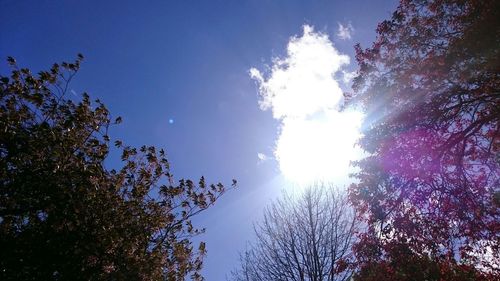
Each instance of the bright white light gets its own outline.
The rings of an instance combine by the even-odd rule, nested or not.
[[[362,118],[361,113],[354,111],[339,111],[339,107],[343,100],[342,91],[334,75],[345,65],[349,64],[349,57],[341,54],[336,50],[326,34],[315,32],[312,27],[305,25],[303,37],[292,37],[287,47],[287,57],[282,59],[276,58],[269,74],[266,78],[261,72],[254,68],[250,69],[250,75],[258,82],[260,97],[260,105],[263,110],[272,109],[273,117],[281,121],[281,128],[274,153],[279,163],[281,172],[287,179],[303,184],[319,181],[331,181],[347,177],[350,161],[354,160],[359,157],[360,151],[354,145],[359,136],[359,128]]]
[[[282,127],[280,136],[277,142],[275,154],[280,166],[280,168],[285,177],[296,182],[306,184],[315,181],[330,181],[342,179],[348,175],[351,160],[359,158],[359,152],[354,145],[359,136],[359,126],[363,116],[357,111],[345,112],[328,111],[324,116],[311,119],[285,119]]]

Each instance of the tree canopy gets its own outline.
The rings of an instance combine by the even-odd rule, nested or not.
[[[14,58],[7,59],[12,71],[11,76],[0,76],[0,280],[183,280],[187,277],[202,281],[200,271],[206,250],[203,241],[196,248],[189,238],[204,231],[192,225],[191,218],[213,204],[227,190],[222,184],[208,185],[202,176],[197,182],[190,180],[174,181],[164,151],[151,146],[144,146],[138,149],[124,145],[119,139],[112,142],[109,132],[111,126],[121,122],[121,118],[112,119],[108,109],[97,99],[94,103],[85,92],[79,102],[67,96],[69,83],[78,70],[83,58],[80,54],[74,63],[54,64],[51,69],[34,75],[26,68],[18,68]],[[108,169],[104,163],[112,149],[122,150],[121,160],[124,165],[119,169]]]
[[[371,155],[356,164],[361,168],[356,176],[359,182],[351,187],[350,196],[359,214],[368,224],[369,228],[355,248],[360,268],[358,280],[459,280],[494,279],[500,276],[500,119],[500,1],[421,0],[402,0],[390,19],[378,24],[376,40],[371,47],[364,49],[359,45],[355,46],[360,69],[353,85],[354,93],[349,102],[361,104],[367,114],[360,146]]]

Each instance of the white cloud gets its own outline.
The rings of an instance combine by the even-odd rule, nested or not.
[[[250,69],[250,76],[257,82],[260,96],[259,104],[262,110],[271,110],[274,118],[281,121],[280,130],[274,153],[284,175],[293,180],[305,183],[320,180],[328,180],[346,176],[349,163],[356,155],[358,150],[352,148],[359,134],[358,128],[362,117],[360,113],[353,111],[340,113],[339,108],[343,101],[343,94],[338,82],[335,78],[336,73],[342,71],[342,67],[349,64],[349,57],[340,53],[333,45],[326,34],[315,32],[311,26],[304,25],[302,37],[293,36],[290,40],[287,47],[287,56],[283,58],[275,58],[269,73],[265,74],[254,68]]]
[[[350,22],[344,26],[342,23],[338,23],[338,29],[337,36],[342,40],[348,40],[352,39],[352,34],[354,33],[354,29],[351,23]]]
[[[259,160],[259,163],[265,162],[268,158],[268,156],[263,153],[259,153],[261,152],[257,153],[257,156]]]
[[[344,65],[349,64],[349,56],[341,55],[333,46],[327,35],[315,32],[311,26],[305,25],[303,37],[292,37],[287,47],[287,57],[283,59],[275,58],[270,77],[266,80],[261,72],[254,68],[250,69],[250,76],[258,82],[261,97],[260,105],[263,110],[272,108],[273,116],[277,119],[291,117],[304,117],[322,110],[336,108],[342,97],[342,92],[337,82],[333,79],[333,75]]]

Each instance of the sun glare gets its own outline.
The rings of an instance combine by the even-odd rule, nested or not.
[[[322,181],[329,182],[345,178],[349,172],[351,161],[356,160],[360,155],[360,151],[355,144],[360,135],[359,130],[362,119],[362,114],[356,111],[341,112],[335,111],[331,111],[310,119],[287,119],[283,125],[280,137],[277,142],[275,154],[280,166],[280,170],[286,178],[300,184],[308,184],[317,181]]]
[[[340,182],[347,180],[350,169],[350,162],[357,159],[362,153],[354,146],[360,134],[359,130],[363,115],[356,111],[338,111],[343,101],[343,94],[339,81],[348,83],[349,79],[345,75],[341,80],[336,73],[350,74],[343,68],[350,63],[350,58],[337,50],[326,34],[314,31],[313,27],[304,25],[302,37],[292,36],[287,47],[287,55],[282,58],[275,58],[269,73],[262,73],[253,67],[250,71],[250,76],[258,83],[261,109],[266,110],[271,109],[274,118],[280,120],[280,130],[274,153],[283,174],[287,179],[299,184],[307,184],[320,181],[331,181]]]

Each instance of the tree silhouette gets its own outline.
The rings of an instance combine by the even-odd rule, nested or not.
[[[138,149],[123,145],[118,139],[113,144],[121,150],[123,167],[118,170],[107,169],[104,163],[112,147],[108,132],[111,125],[122,122],[120,117],[112,121],[109,112],[99,100],[92,102],[86,93],[81,101],[74,101],[66,96],[69,83],[78,70],[83,58],[80,54],[74,63],[54,64],[50,70],[34,75],[26,68],[19,69],[12,57],[7,60],[13,69],[11,76],[0,76],[0,280],[184,280],[188,276],[195,280],[202,280],[200,271],[206,250],[203,241],[195,249],[190,238],[204,230],[193,227],[190,219],[212,205],[225,191],[223,184],[207,185],[203,177],[197,183],[184,179],[175,184],[164,151],[145,146]]]
[[[500,85],[500,1],[425,0],[421,1],[402,0],[390,20],[383,21],[377,28],[377,38],[371,47],[366,49],[356,46],[359,74],[352,85],[355,91],[349,102],[361,104],[367,113],[364,136],[359,143],[371,155],[357,163],[362,170],[356,175],[360,182],[350,188],[350,197],[361,218],[365,219],[369,228],[355,248],[360,266],[359,280],[457,280],[494,279],[500,277],[500,177],[499,155]]]
[[[332,187],[319,186],[308,189],[298,196],[285,195],[265,210],[263,222],[255,227],[256,242],[250,245],[248,250],[241,255],[239,268],[232,273],[232,280],[239,281],[254,281],[287,280],[332,281],[349,280],[352,272],[348,267],[351,256],[351,246],[354,238],[355,224],[354,214],[347,201],[347,196]]]

